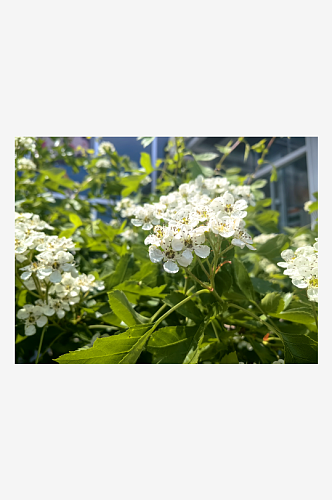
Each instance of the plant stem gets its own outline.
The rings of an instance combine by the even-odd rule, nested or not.
[[[207,285],[206,285],[202,282],[187,269],[187,273],[191,276],[191,278],[202,286],[202,288],[206,289],[210,291],[211,291],[210,287]]]
[[[198,291],[190,296],[186,298],[174,306],[162,316],[158,319],[149,332],[152,333],[163,320],[165,319],[174,311],[196,296],[197,296],[203,293],[210,293],[210,290],[203,289]]]
[[[199,256],[196,255],[197,261],[198,261],[200,266],[207,277],[210,282],[210,277],[203,264]]]
[[[48,325],[46,324],[43,328],[41,335],[38,351],[37,356],[35,363],[36,364],[38,364],[38,362],[40,354],[42,344],[44,336],[45,331]]]
[[[276,328],[266,322],[250,311],[249,311],[242,307],[235,304],[229,303],[229,306],[234,307],[250,315],[256,319],[258,321],[264,324],[268,329],[273,331],[279,338],[281,338],[279,333],[276,329]]]
[[[232,244],[230,245],[224,250],[220,253],[220,257],[221,256],[227,252],[229,250],[235,246]]]
[[[157,312],[156,310],[156,312],[150,319],[151,323],[155,321],[155,320],[159,315],[167,306],[167,304],[163,304]]]
[[[18,275],[16,276],[25,289],[31,294],[38,298],[40,298],[40,296],[27,288],[27,287],[19,276]]]
[[[216,328],[212,320],[211,322],[212,326],[216,337],[219,343],[220,343],[220,339],[217,332]]]
[[[315,320],[317,328],[318,330],[318,318],[314,303],[315,302],[311,301],[310,300],[313,311],[313,313]]]
[[[90,329],[107,328],[111,328],[113,326],[111,325],[88,325],[86,326]]]

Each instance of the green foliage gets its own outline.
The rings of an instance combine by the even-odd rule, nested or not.
[[[61,356],[55,360],[59,363],[66,364],[132,364],[136,362],[146,343],[150,334],[150,327],[141,325],[128,329],[126,332],[106,338],[100,339],[97,338],[92,348],[70,352]]]
[[[281,260],[281,252],[287,248],[295,248],[295,239],[302,234],[313,245],[318,229],[302,228],[282,228],[287,234],[279,234],[279,212],[269,209],[272,200],[264,196],[265,179],[254,180],[255,175],[241,175],[241,168],[231,162],[233,152],[238,147],[244,148],[244,161],[248,160],[251,150],[259,154],[256,172],[266,160],[272,139],[264,139],[252,146],[242,137],[223,146],[217,144],[214,151],[196,154],[188,150],[184,137],[169,140],[164,156],[153,167],[149,153],[141,152],[140,167],[112,149],[95,157],[93,150],[73,149],[69,138],[55,138],[51,149],[44,147],[42,139],[36,139],[36,151],[28,154],[36,165],[36,171],[15,171],[16,193],[16,211],[34,213],[54,228],[46,233],[72,239],[75,244],[75,262],[79,271],[103,281],[105,288],[80,292],[79,301],[61,318],[54,316],[48,324],[41,344],[41,329],[34,335],[26,337],[23,322],[16,320],[16,359],[18,363],[34,363],[40,346],[39,363],[88,364],[127,364],[140,363],[163,364],[253,364],[270,364],[282,357],[286,363],[318,363],[318,335],[313,305],[294,288],[289,278],[276,270],[269,271],[262,267],[262,260],[273,265]],[[246,228],[253,236],[258,233],[278,235],[261,244],[255,244],[256,252],[247,249],[231,248],[214,262],[214,252],[204,262],[208,277],[200,267],[195,256],[192,264],[175,275],[169,275],[162,270],[162,264],[151,263],[144,239],[148,234],[130,224],[130,216],[122,216],[116,204],[128,196],[135,203],[151,203],[199,175],[206,178],[220,175],[232,183],[241,186],[250,185],[256,204],[247,208]],[[20,278],[20,268],[28,263],[16,263],[15,296],[16,312],[27,304],[33,304],[39,296],[39,290],[27,290]],[[142,187],[146,179],[155,169],[157,173],[157,192],[149,195]],[[220,240],[213,235],[212,240],[206,232],[207,245],[217,245],[220,254],[229,247],[232,238]],[[16,150],[15,164],[29,153],[20,145]],[[144,149],[152,143],[154,137],[139,137]],[[131,241],[125,240],[122,234],[131,229],[137,237]],[[80,182],[72,179],[70,172],[85,174]],[[103,220],[91,216],[91,208],[97,209]],[[272,166],[271,182],[277,181],[277,170]],[[101,159],[109,161],[107,168],[98,166]],[[310,214],[318,209],[318,200],[309,209]],[[70,169],[57,167],[65,163]],[[195,294],[203,288],[205,293]]]

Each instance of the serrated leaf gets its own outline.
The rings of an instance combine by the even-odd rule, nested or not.
[[[237,364],[239,363],[237,355],[235,351],[232,352],[226,355],[221,359],[220,364]]]
[[[276,182],[278,180],[278,176],[276,167],[273,164],[270,178],[270,182]]]
[[[118,263],[114,272],[110,274],[110,276],[105,280],[105,285],[107,290],[112,288],[123,282],[126,276],[129,277],[127,273],[129,264],[133,262],[132,254],[128,253],[121,257],[119,262]]]
[[[73,213],[70,213],[69,216],[69,220],[74,224],[75,228],[79,227],[84,225],[82,221],[79,216]]]
[[[289,246],[289,237],[285,234],[278,234],[264,243],[257,249],[257,253],[270,260],[276,257],[280,258],[282,260],[280,255],[283,250]],[[287,247],[286,246],[287,243]]]
[[[122,197],[126,197],[130,195],[133,191],[134,192],[138,191],[142,182],[145,178],[147,174],[142,174],[144,175],[132,175],[122,178],[121,179],[121,183],[124,187],[124,188],[121,192]]]
[[[240,173],[241,172],[241,168],[239,167],[231,167],[233,168],[229,168],[226,170],[226,174],[227,178],[229,176],[234,176]]]
[[[251,148],[249,144],[245,144],[244,162],[245,163],[247,161],[250,151]]]
[[[251,188],[254,189],[258,189],[262,188],[267,184],[267,180],[265,179],[258,179],[258,180],[251,184]]]
[[[151,160],[149,153],[141,152],[141,156],[140,161],[141,166],[143,167],[147,174],[153,173],[154,169],[152,165]]]
[[[201,323],[203,320],[203,316],[199,309],[195,305],[192,301],[188,301],[183,305],[179,307],[176,311],[180,314],[191,319],[197,323]],[[186,298],[184,294],[180,292],[172,292],[172,293],[163,298],[163,302],[172,307],[180,302]]]
[[[249,342],[253,348],[253,349],[258,356],[264,365],[265,364],[270,364],[277,360],[277,356],[276,355],[270,348],[266,346],[261,342],[257,341],[252,338],[249,338]]]
[[[251,280],[255,291],[261,294],[267,294],[267,293],[276,291],[276,289],[277,285],[273,284],[267,280],[259,278],[253,277]]]
[[[284,301],[281,295],[276,292],[271,292],[273,293],[269,293],[262,299],[261,304],[264,311],[268,314],[273,313],[277,314],[283,311],[283,310],[285,306]]]
[[[245,267],[242,262],[235,258],[233,258],[232,263],[234,267],[234,276],[236,284],[248,300],[255,300],[255,296],[252,283],[247,271]]]
[[[132,326],[139,323],[148,323],[149,319],[137,313],[133,308],[129,302],[125,294],[120,290],[115,290],[108,293],[109,303],[112,310],[115,315],[122,321],[127,325]]]
[[[97,338],[92,347],[88,349],[82,350],[72,351],[54,360],[61,364],[134,364],[137,360],[143,349],[151,333],[151,329],[152,325],[138,325],[130,328],[124,332],[110,337],[102,338]]]
[[[218,157],[219,155],[215,153],[203,153],[201,154],[195,154],[193,155],[197,162],[198,161],[210,161]]]
[[[141,143],[144,148],[150,145],[153,141],[155,137],[138,137],[137,140],[141,140]]]

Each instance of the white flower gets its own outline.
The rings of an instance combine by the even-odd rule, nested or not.
[[[110,153],[115,152],[115,148],[113,144],[112,143],[107,141],[104,141],[99,144],[99,146],[98,151],[100,156],[101,155],[105,154],[108,152]]]
[[[98,159],[95,166],[98,168],[109,168],[111,167],[111,163],[109,159],[105,158],[101,158],[99,159]]]
[[[242,218],[248,214],[245,210],[248,206],[246,201],[242,199],[235,202],[233,195],[227,192],[221,197],[216,198],[210,203],[210,207],[217,213],[218,217],[219,218],[223,217]]]
[[[310,201],[305,202],[304,206],[304,210],[307,212],[309,212],[310,208],[311,204],[312,206],[313,201],[308,200]]]
[[[15,148],[18,149],[16,148],[22,147],[32,152],[34,152],[36,149],[35,137],[16,137],[15,140]]]
[[[251,236],[244,229],[245,223],[242,219],[238,219],[235,223],[235,229],[234,236],[231,242],[233,245],[238,246],[243,249],[245,245],[246,246],[252,250],[257,250],[252,245],[253,242]]]
[[[312,246],[304,246],[299,248],[294,252],[290,249],[283,251],[281,255],[285,262],[278,263],[279,266],[285,268],[284,274],[285,274],[291,277],[293,285],[299,288],[307,288],[307,295],[310,301],[318,301],[318,240],[316,237],[316,243]]]
[[[34,162],[32,160],[25,158],[19,158],[17,162],[17,170],[36,170],[36,166]]]
[[[193,229],[189,226],[182,226],[181,231],[176,235],[172,241],[172,248],[177,251],[181,251],[183,248],[191,253],[194,251],[197,256],[202,258],[206,258],[210,253],[210,247],[202,244],[205,240],[204,229],[199,228]]]
[[[149,255],[152,262],[156,263],[164,260],[164,264],[163,266],[166,272],[171,273],[175,273],[179,271],[178,263],[180,266],[187,267],[192,261],[193,257],[191,252],[188,249],[181,253],[173,249],[172,245],[173,237],[166,237],[160,244],[162,250],[158,249],[154,244],[149,247]]]
[[[144,230],[148,230],[152,229],[153,225],[156,225],[160,223],[160,219],[157,219],[154,215],[154,208],[152,205],[144,204],[144,209],[143,207],[139,207],[136,209],[134,213],[136,218],[131,220],[132,224],[137,227],[142,226],[143,231]]]
[[[35,257],[45,266],[39,270],[39,275],[43,276],[39,279],[43,279],[47,276],[52,283],[59,283],[62,278],[62,272],[70,272],[75,269],[74,266],[74,256],[70,253],[61,250],[55,254],[45,251]]]
[[[40,305],[25,304],[24,308],[20,309],[17,314],[17,317],[25,321],[25,335],[28,336],[32,335],[36,333],[36,329],[35,325],[42,327],[46,325],[48,321],[47,317],[43,313],[43,309]]]
[[[253,238],[253,243],[263,244],[272,238],[278,235],[274,233],[269,233],[271,234],[261,234]]]

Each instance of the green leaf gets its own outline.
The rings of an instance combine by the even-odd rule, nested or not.
[[[132,254],[128,253],[121,257],[117,265],[115,271],[105,280],[104,278],[106,289],[110,289],[114,287],[123,282],[128,275],[128,268],[129,264],[133,262]]]
[[[266,139],[264,139],[251,146],[251,149],[255,151],[256,152],[260,153],[264,151],[265,147],[265,145]]]
[[[273,164],[270,178],[270,182],[276,182],[278,180],[278,176],[276,167]]]
[[[121,196],[125,197],[129,196],[132,192],[135,192],[139,190],[141,183],[146,176],[146,174],[142,174],[144,175],[132,175],[122,178],[121,179],[121,184],[126,187],[121,191]]]
[[[316,199],[317,201],[318,199],[318,191],[317,191],[313,193],[313,195]]]
[[[114,290],[113,292],[108,292],[109,303],[114,314],[122,321],[129,326],[133,326],[139,323],[148,323],[149,319],[137,313],[133,308],[129,302],[126,296],[122,291],[118,290]]]
[[[267,294],[267,293],[276,291],[276,289],[277,285],[273,284],[267,280],[259,278],[253,277],[251,280],[255,291],[261,294]]]
[[[60,238],[64,237],[69,238],[73,235],[76,230],[76,229],[75,225],[74,227],[67,229],[64,230],[60,232],[59,237]]]
[[[166,284],[161,286],[152,288],[143,283],[138,283],[132,280],[129,280],[119,284],[114,289],[125,291],[127,297],[132,303],[137,304],[140,296],[164,298],[166,294],[161,294],[166,287]]]
[[[308,331],[304,326],[296,324],[292,324],[278,323],[278,329],[283,340],[285,351],[285,363],[298,364],[318,364],[318,346],[317,341],[306,335]]]
[[[17,304],[19,307],[23,307],[26,303],[26,298],[28,291],[24,289],[20,291],[19,294],[17,302]]]
[[[230,265],[229,264],[225,264],[225,265],[221,267],[215,276],[215,285],[217,293],[221,296],[229,291],[230,288],[232,284],[232,277],[230,272],[226,270],[226,266]],[[224,255],[227,256],[228,254]]]
[[[220,364],[237,364],[239,363],[236,352],[234,351],[226,355],[221,359]]]
[[[209,320],[207,320],[198,327],[194,326],[190,327],[186,326],[169,326],[156,331],[151,336],[147,345],[147,351],[153,354],[153,363],[164,364],[193,364],[197,363],[199,355],[199,349],[204,336],[205,329],[209,322]]]
[[[218,157],[219,155],[215,153],[203,153],[201,154],[195,154],[193,155],[197,162],[198,161],[210,161]]]
[[[92,348],[82,350],[72,351],[55,359],[58,363],[67,364],[135,364],[143,349],[151,333],[151,325],[140,325],[130,328],[122,333],[110,337],[102,338],[97,338]]]
[[[196,323],[200,323],[204,320],[202,314],[192,301],[188,301],[183,305],[179,307],[176,311],[182,315],[191,319]],[[186,298],[184,294],[180,292],[173,292],[166,296],[162,301],[171,307],[174,306]]]
[[[250,217],[250,223],[248,222],[248,227],[251,223],[262,233],[278,233],[278,228],[279,212],[272,210],[267,210],[256,215]]]
[[[234,267],[234,276],[236,284],[248,300],[255,300],[255,296],[252,283],[247,271],[245,267],[242,262],[235,258],[233,258],[232,263]]]
[[[204,332],[207,325],[208,321],[206,321],[200,325],[196,333],[190,346],[190,349],[185,358],[183,362],[183,364],[197,364],[198,362],[199,357],[200,353],[200,349],[204,336]]]
[[[231,147],[227,146],[222,146],[217,144],[216,146],[215,144],[216,149],[222,153],[222,154],[226,154],[226,155],[230,154],[232,150]],[[232,144],[232,141],[231,142]]]
[[[154,169],[151,163],[151,159],[149,154],[144,152],[141,152],[141,156],[140,161],[141,166],[143,167],[147,174],[153,173]]]
[[[155,137],[138,137],[137,140],[141,140],[141,143],[144,148],[148,146],[153,142],[154,138]]]
[[[257,249],[257,253],[262,256],[270,260],[277,257],[281,259],[280,255],[284,248],[287,243],[289,247],[289,236],[282,234],[280,234],[270,239],[263,244]]]
[[[253,189],[257,189],[262,188],[267,184],[267,180],[265,179],[259,179],[256,181],[252,184],[251,183],[251,188]]]
[[[270,364],[277,360],[277,356],[276,355],[270,348],[266,346],[261,342],[259,342],[253,339],[254,338],[249,338],[249,341],[253,348],[253,349],[258,356],[264,365],[265,364]]]
[[[75,228],[79,227],[84,225],[82,221],[79,216],[73,213],[70,213],[69,216],[69,220],[74,224]]]
[[[226,176],[232,176],[240,173],[241,172],[241,168],[239,167],[231,167],[233,168],[228,168],[226,171]]]
[[[309,208],[309,214],[312,214],[313,212],[318,210],[318,201],[313,201],[315,202],[312,202]]]
[[[15,341],[15,344],[17,344],[23,341],[29,337],[25,336],[22,336],[19,334],[18,334]]]
[[[250,150],[251,148],[249,144],[245,144],[244,162],[244,164],[247,160],[249,156]]]
[[[189,161],[187,164],[188,168],[191,169],[193,176],[196,177],[199,175],[203,175],[205,177],[209,177],[213,176],[213,171],[211,168],[205,167],[201,165],[194,159],[193,161]]]
[[[279,313],[270,313],[270,316],[277,317],[277,318],[297,323],[308,325],[315,325],[315,320],[312,314],[308,309],[302,308],[297,308],[299,309],[292,308]]]
[[[269,293],[262,299],[261,304],[263,309],[267,314],[274,313],[278,314],[279,313],[283,310],[285,306],[284,301],[281,295],[276,292],[271,292],[273,293]]]

